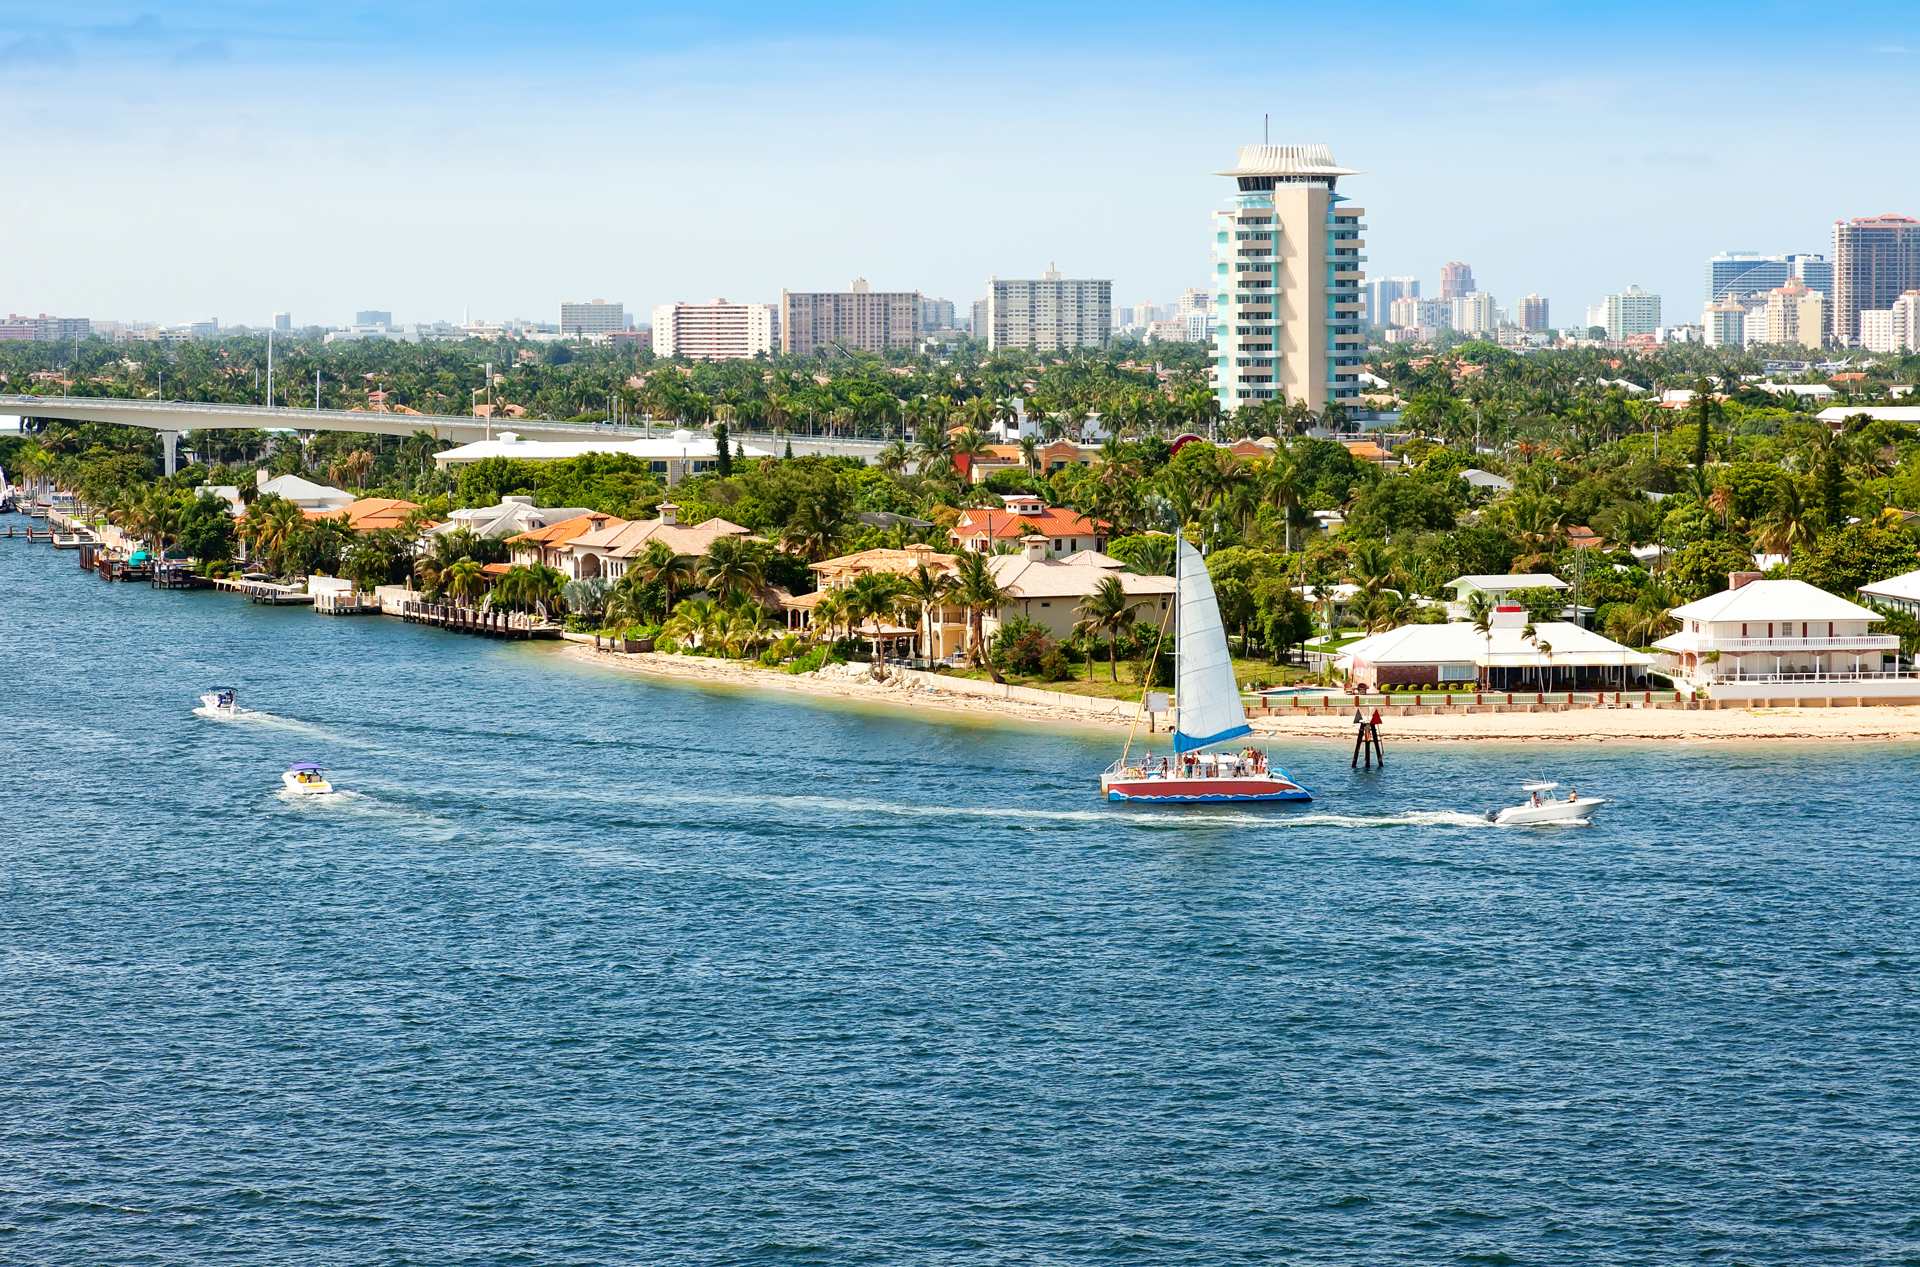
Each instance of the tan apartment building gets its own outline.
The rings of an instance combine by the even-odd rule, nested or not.
[[[1297,146],[1252,145],[1240,147],[1238,165],[1218,174],[1235,180],[1236,191],[1227,210],[1214,212],[1212,261],[1216,308],[1214,388],[1222,411],[1266,400],[1302,401],[1317,411],[1330,400],[1357,404],[1364,354],[1361,239],[1363,210],[1336,193],[1337,178],[1360,173],[1337,166],[1326,144]]]
[[[783,353],[809,355],[821,348],[883,352],[890,349],[912,350],[917,344],[921,315],[920,292],[873,292],[864,278],[855,278],[849,292],[783,292],[780,313],[780,342]]]

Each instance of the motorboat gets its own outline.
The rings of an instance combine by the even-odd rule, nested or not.
[[[236,690],[229,688],[215,688],[200,696],[201,707],[194,710],[199,715],[213,717],[235,717],[242,711],[236,704]]]
[[[1607,803],[1603,798],[1579,797],[1576,790],[1571,790],[1565,799],[1553,796],[1559,785],[1552,782],[1522,784],[1522,790],[1530,794],[1528,801],[1520,805],[1487,812],[1487,821],[1499,825],[1525,825],[1588,821],[1599,806]]]
[[[282,776],[286,788],[296,794],[311,795],[330,794],[335,790],[325,776],[323,767],[316,763],[295,763]]]
[[[1211,751],[1251,734],[1229,653],[1218,605],[1204,559],[1183,536],[1176,536],[1176,603],[1169,616],[1177,618],[1175,650],[1175,691],[1171,701],[1173,754],[1134,756],[1132,731],[1121,755],[1101,776],[1101,790],[1110,802],[1203,804],[1311,801],[1313,794],[1255,748]],[[1143,690],[1141,712],[1145,711],[1149,690]]]

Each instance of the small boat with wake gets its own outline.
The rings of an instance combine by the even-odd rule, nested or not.
[[[284,784],[289,791],[304,795],[319,795],[330,794],[335,790],[326,778],[323,767],[316,763],[295,763],[282,776]]]
[[[1576,789],[1571,789],[1568,797],[1562,799],[1544,795],[1553,792],[1560,786],[1552,781],[1524,784],[1521,789],[1531,795],[1529,801],[1520,805],[1487,812],[1486,821],[1499,825],[1525,825],[1589,821],[1597,808],[1607,802],[1602,798],[1580,798]]]
[[[1208,804],[1312,801],[1312,792],[1292,779],[1285,770],[1269,764],[1264,753],[1250,747],[1236,752],[1212,752],[1207,750],[1251,734],[1233,670],[1218,604],[1203,558],[1183,536],[1176,536],[1176,592],[1173,616],[1177,616],[1173,708],[1173,757],[1131,759],[1132,732],[1120,758],[1101,775],[1101,788],[1108,801],[1165,804]]]
[[[236,717],[244,711],[237,706],[237,692],[231,688],[214,688],[200,696],[201,706],[193,710],[198,715],[210,717]]]

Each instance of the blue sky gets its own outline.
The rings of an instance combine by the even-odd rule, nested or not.
[[[1501,0],[1435,5],[1154,4],[793,5],[82,3],[0,6],[0,104],[8,119],[10,266],[0,276],[0,307],[108,317],[258,323],[279,308],[301,321],[342,322],[361,307],[392,309],[400,320],[553,315],[560,299],[615,298],[644,313],[670,299],[777,300],[781,289],[843,288],[852,277],[969,302],[989,275],[1032,276],[1054,260],[1067,275],[1113,277],[1117,303],[1168,299],[1205,279],[1207,214],[1227,192],[1216,172],[1271,119],[1275,141],[1323,141],[1361,175],[1343,188],[1369,211],[1369,274],[1414,274],[1433,287],[1442,262],[1462,258],[1503,304],[1530,291],[1549,296],[1557,323],[1633,281],[1664,294],[1669,321],[1698,319],[1703,258],[1722,248],[1826,251],[1833,219],[1891,211],[1920,215],[1920,142],[1898,120],[1920,51],[1920,12],[1883,10],[1842,49],[1826,9],[1799,3],[1589,6]]]

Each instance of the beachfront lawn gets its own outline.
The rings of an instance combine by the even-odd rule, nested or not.
[[[1003,679],[1010,684],[1106,699],[1138,700],[1142,688],[1134,678],[1134,666],[1122,660],[1118,684],[1109,680],[1107,664],[1096,662],[1091,682],[1086,676],[1086,665],[1075,666],[1077,675],[1065,680],[1049,680],[1033,675],[1002,673]],[[1246,659],[1235,657],[1233,661],[1236,679],[1243,687],[1255,681],[1271,687],[1314,681],[1316,677],[1309,671],[1295,666],[1277,665],[1265,659]],[[942,670],[942,675],[988,681],[990,676],[983,670],[955,668]]]

